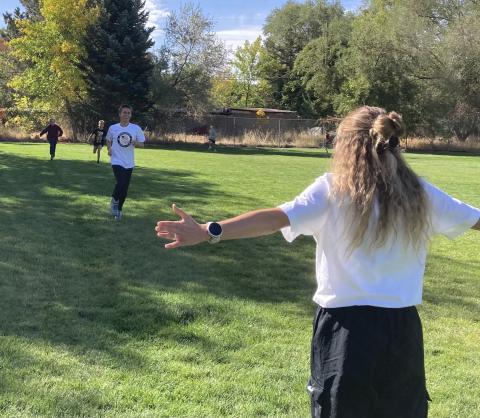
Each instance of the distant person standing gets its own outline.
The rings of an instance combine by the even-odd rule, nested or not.
[[[105,129],[105,124],[104,120],[100,120],[98,123],[98,127],[94,129],[91,133],[89,137],[89,139],[93,137],[93,154],[97,153],[97,163],[99,163],[101,150],[107,141],[105,139],[107,132]]]
[[[217,134],[215,129],[213,125],[210,125],[209,134],[208,136],[209,146],[208,150],[214,149],[212,150],[216,151],[216,142]]]
[[[112,194],[111,205],[111,210],[112,214],[116,220],[121,220],[123,205],[126,199],[132,173],[135,165],[134,158],[134,147],[144,148],[145,137],[144,133],[139,126],[130,122],[132,115],[132,107],[128,105],[122,105],[119,109],[119,115],[120,123],[110,126],[106,137],[109,157],[111,157],[111,164],[116,180],[116,184]]]
[[[58,142],[59,137],[63,136],[63,131],[59,125],[57,125],[55,119],[52,118],[49,125],[44,129],[40,132],[40,137],[47,133],[47,140],[50,145],[50,156],[51,156],[50,160],[54,159],[56,151],[56,147]]]
[[[327,154],[329,154],[328,148],[333,146],[334,136],[327,131],[325,137],[325,149]]]

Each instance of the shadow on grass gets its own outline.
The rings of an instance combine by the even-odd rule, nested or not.
[[[430,255],[426,272],[426,284],[423,297],[424,302],[437,308],[436,314],[452,317],[471,320],[475,322],[480,322],[480,307],[478,303],[480,299],[480,282],[473,281],[478,285],[472,288],[472,277],[478,276],[480,269],[480,261],[474,259],[467,261],[434,254]]]
[[[0,222],[0,312],[2,316],[0,336],[70,347],[77,357],[89,358],[93,350],[99,353],[98,362],[128,370],[148,367],[140,351],[128,348],[130,343],[155,338],[174,344],[191,345],[212,361],[225,362],[225,352],[238,350],[244,343],[240,337],[233,341],[213,341],[190,331],[188,325],[200,320],[215,326],[227,326],[231,318],[243,318],[244,313],[234,302],[239,300],[270,305],[285,303],[293,305],[301,312],[312,311],[310,298],[313,288],[313,242],[304,240],[289,248],[279,235],[212,246],[205,245],[167,253],[153,233],[154,222],[160,217],[172,218],[171,214],[159,212],[157,208],[168,208],[169,203],[178,200],[197,207],[209,206],[218,194],[235,202],[236,195],[227,196],[213,184],[196,179],[195,172],[140,168],[134,172],[128,205],[130,212],[122,223],[114,223],[108,215],[109,194],[113,185],[113,175],[109,166],[90,162],[59,160],[53,162],[0,153],[1,172]],[[49,368],[49,361],[30,353],[31,358],[16,361],[4,343],[0,343],[0,351],[5,354],[2,391],[14,393],[17,389],[11,376],[7,376],[9,368]],[[259,203],[251,198],[252,209]]]
[[[312,148],[307,150],[300,148],[272,148],[235,146],[222,146],[220,143],[217,147],[217,153],[221,154],[244,155],[284,156],[293,157],[324,158],[330,158],[332,154],[327,154],[323,148]],[[159,144],[148,144],[148,148],[153,148],[169,150],[179,150],[191,152],[213,152],[208,150],[208,145],[204,144],[179,143],[169,144]]]
[[[459,150],[455,151],[455,150],[450,151],[440,150],[420,150],[417,149],[413,150],[409,150],[405,152],[409,155],[417,155],[422,156],[426,155],[443,156],[452,156],[456,157],[463,156],[469,156],[474,157],[479,155],[480,151],[476,150]]]

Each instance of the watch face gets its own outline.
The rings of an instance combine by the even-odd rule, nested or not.
[[[222,229],[221,225],[215,222],[213,222],[209,224],[209,228],[208,228],[211,235],[216,236],[217,236],[221,235],[222,231]]]

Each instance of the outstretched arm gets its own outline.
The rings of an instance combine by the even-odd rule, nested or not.
[[[223,230],[222,240],[228,240],[246,238],[251,238],[271,234],[289,225],[289,220],[287,216],[281,209],[274,208],[249,212],[227,220],[220,222]],[[158,237],[169,240],[174,242],[166,244],[165,248],[170,249],[185,246],[195,245],[209,240],[206,224],[199,224],[188,214],[174,204],[172,207],[173,211],[182,219],[178,221],[158,221],[155,229]]]
[[[93,131],[89,134],[89,135],[87,139],[87,142],[90,143],[92,137],[96,134],[96,130],[95,130]]]

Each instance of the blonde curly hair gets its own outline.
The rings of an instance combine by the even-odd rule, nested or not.
[[[427,238],[428,218],[428,200],[419,178],[407,164],[402,155],[399,145],[399,137],[406,131],[402,117],[396,112],[387,113],[383,108],[364,106],[349,113],[342,121],[337,130],[335,150],[333,161],[333,195],[338,197],[343,205],[347,206],[348,220],[347,225],[351,251],[366,241],[371,247],[378,248],[385,244],[391,236],[401,234],[413,245],[418,245]],[[378,201],[378,216],[371,217]]]

